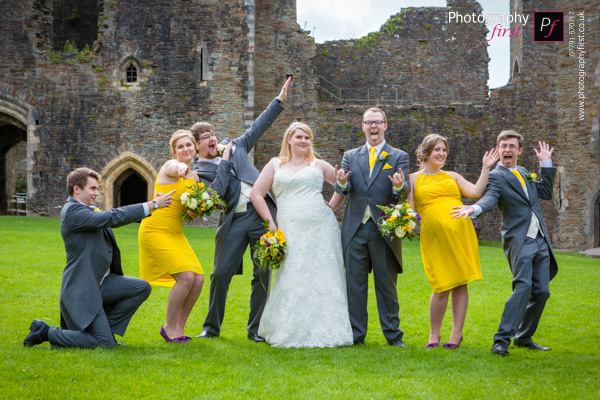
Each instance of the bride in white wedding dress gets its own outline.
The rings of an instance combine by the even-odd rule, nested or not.
[[[335,178],[335,169],[325,161],[315,159],[312,148],[312,132],[306,124],[295,122],[288,128],[284,137],[279,158],[272,159],[265,167],[253,187],[251,197],[254,207],[264,220],[268,220],[271,230],[277,229],[264,198],[271,188],[277,202],[277,227],[284,232],[287,242],[287,252],[280,269],[274,271],[271,291],[262,315],[258,333],[273,347],[331,347],[353,345],[353,336],[349,319],[340,232],[333,210],[325,204],[321,191],[325,180],[333,185]],[[342,197],[336,194],[332,199],[331,208],[337,208]]]

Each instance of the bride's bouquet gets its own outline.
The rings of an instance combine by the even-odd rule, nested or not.
[[[411,240],[415,237],[414,230],[417,221],[421,219],[420,215],[410,208],[410,204],[405,200],[405,196],[403,195],[397,205],[383,206],[376,206],[382,210],[380,219],[379,220],[379,227],[383,235],[393,239],[394,237],[403,238]]]
[[[281,230],[270,231],[268,221],[262,224],[267,231],[253,247],[255,260],[258,262],[261,270],[265,271],[269,269],[279,269],[285,256],[287,244],[284,234]]]
[[[223,213],[226,211],[226,203],[219,197],[217,192],[210,186],[206,186],[202,181],[197,184],[193,184],[192,186],[186,186],[188,190],[180,195],[181,204],[191,211],[198,213],[201,218],[212,215],[213,211],[217,210]],[[182,214],[183,220],[190,223],[193,219],[187,212]]]

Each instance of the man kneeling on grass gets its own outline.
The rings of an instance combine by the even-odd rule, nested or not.
[[[61,211],[61,232],[67,256],[67,264],[63,272],[60,298],[61,328],[49,326],[41,320],[34,319],[30,327],[30,332],[24,341],[24,346],[33,346],[47,341],[51,343],[52,348],[61,347],[92,348],[99,346],[110,348],[117,344],[113,334],[123,336],[130,319],[140,306],[148,297],[151,291],[150,285],[144,280],[122,275],[120,252],[111,228],[121,226],[141,219],[148,215],[155,209],[170,206],[172,192],[164,195],[158,193],[153,201],[102,211],[95,207],[95,200],[98,195],[100,174],[88,168],[78,168],[67,176],[67,188],[70,196]]]

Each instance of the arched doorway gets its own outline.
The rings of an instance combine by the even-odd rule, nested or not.
[[[113,187],[113,207],[117,207],[149,201],[147,196],[148,192],[148,184],[138,172],[131,168],[122,173],[114,182]]]
[[[108,210],[122,205],[147,201],[152,198],[154,191],[154,183],[157,177],[157,172],[150,163],[140,156],[126,150],[117,157],[109,162],[101,172],[102,179],[100,183],[102,198],[97,198],[96,204]]]
[[[0,113],[0,215],[5,215],[19,212],[25,215],[25,207],[21,207],[21,202],[17,203],[16,195],[18,194],[23,203],[27,193],[27,127],[18,120],[4,113]]]

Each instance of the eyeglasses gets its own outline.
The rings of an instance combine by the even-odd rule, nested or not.
[[[206,134],[200,137],[199,140],[200,141],[205,140],[203,139],[207,139],[211,137],[216,137],[216,133],[215,132],[211,132],[211,133]]]
[[[498,147],[503,150],[509,149],[510,150],[514,150],[518,148],[518,146],[513,144],[508,144],[510,145],[504,144],[503,144]]]
[[[370,126],[374,124],[377,126],[380,126],[384,124],[384,121],[382,120],[377,120],[373,121],[368,120],[363,122],[363,124],[367,126]]]

